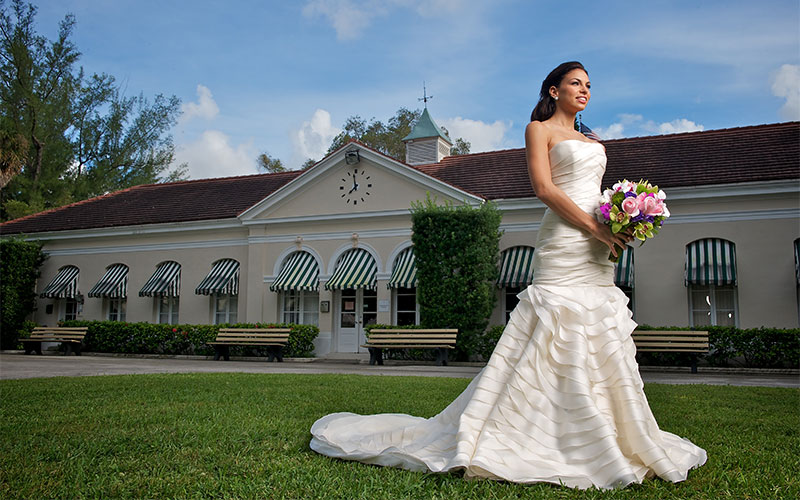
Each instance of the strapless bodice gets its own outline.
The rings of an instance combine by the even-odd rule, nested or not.
[[[602,179],[606,166],[605,150],[600,143],[570,139],[554,144],[549,153],[552,179],[555,185],[565,192],[575,203],[585,211],[592,213],[596,207],[600,193]]]
[[[577,286],[613,286],[613,264],[608,261],[608,247],[585,231],[571,224],[548,208],[545,212],[537,237],[534,255],[534,283],[540,285]],[[553,183],[558,187],[585,212],[593,215],[601,194],[601,184],[606,164],[605,150],[599,143],[576,140],[565,140],[552,147],[549,153]]]

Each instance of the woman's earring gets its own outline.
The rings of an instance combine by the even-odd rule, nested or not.
[[[558,100],[558,96],[554,96],[553,98],[556,102]]]

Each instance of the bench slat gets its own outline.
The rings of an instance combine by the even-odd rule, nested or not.
[[[292,328],[226,328],[222,328],[224,329],[219,329],[219,333],[241,333],[245,332],[254,333],[290,333]]]
[[[633,336],[635,341],[661,340],[677,342],[705,341],[709,338],[705,336],[687,337],[682,337],[678,338],[666,336]]]
[[[399,343],[404,343],[429,344],[433,343],[442,344],[454,344],[456,341],[449,342],[448,339],[380,339],[376,340],[371,338],[369,341],[370,344],[379,345],[391,345]]]
[[[458,334],[452,333],[443,333],[421,334],[398,334],[392,333],[388,334],[380,333],[371,333],[368,338],[433,338],[431,337],[440,338],[456,338]]]
[[[421,332],[444,333],[457,333],[459,329],[432,329],[410,328],[404,329],[371,329],[370,332],[391,333],[410,333]]]
[[[684,342],[678,343],[656,342],[642,342],[635,345],[645,347],[664,347],[668,348],[673,347],[677,348],[684,347],[704,348],[708,348],[708,343],[692,343]]]
[[[436,345],[428,344],[424,345],[416,344],[402,345],[404,344],[381,345],[369,344],[365,344],[360,347],[369,348],[438,348],[455,349],[455,346],[451,345]]]
[[[677,348],[673,349],[665,350],[661,348],[646,348],[638,349],[637,347],[637,352],[684,352],[705,353],[709,351],[706,349],[689,349]]]

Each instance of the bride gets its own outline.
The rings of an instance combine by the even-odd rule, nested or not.
[[[439,472],[463,469],[466,477],[480,477],[524,483],[547,482],[582,488],[618,488],[654,475],[671,482],[685,481],[689,470],[706,462],[706,452],[686,439],[659,429],[644,393],[630,333],[635,329],[625,295],[613,285],[613,265],[608,259],[609,250],[630,240],[627,234],[614,234],[591,215],[597,206],[606,160],[604,147],[573,130],[574,116],[585,108],[590,98],[590,81],[581,63],[568,61],[555,68],[542,83],[540,97],[525,133],[528,168],[536,196],[548,205],[535,243],[533,284],[519,295],[520,299],[486,367],[446,409],[429,419],[400,414],[360,415],[339,412],[325,416],[313,424],[310,448],[327,456],[413,470]]]

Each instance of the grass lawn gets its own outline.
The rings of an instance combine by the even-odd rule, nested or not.
[[[176,374],[16,380],[0,382],[0,498],[219,498],[464,499],[545,498],[552,499],[625,498],[646,499],[723,498],[737,499],[800,498],[800,391],[792,389],[703,386],[646,385],[647,395],[661,428],[689,438],[709,452],[708,464],[691,472],[687,482],[676,484],[653,480],[618,491],[581,491],[541,484],[521,485],[483,480],[464,481],[459,474],[423,474],[334,460],[316,454],[308,448],[310,426],[317,418],[335,410],[362,413],[401,412],[430,417],[445,407],[469,382],[463,379],[335,375]]]

